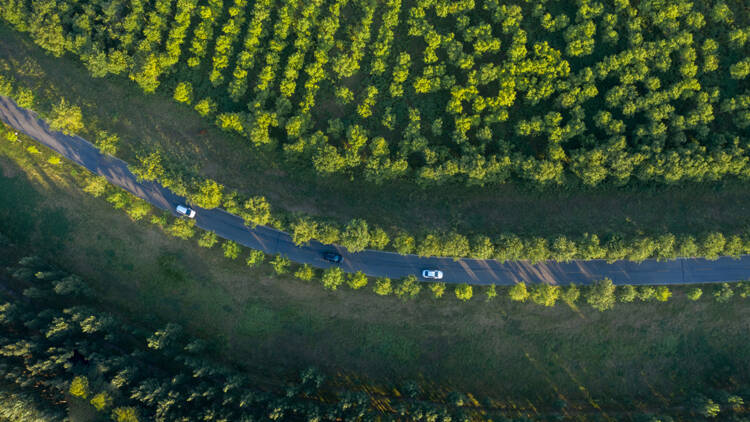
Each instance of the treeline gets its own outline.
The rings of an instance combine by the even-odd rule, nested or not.
[[[371,2],[367,0],[263,1],[182,0],[79,2],[72,6],[47,0],[1,0],[0,17],[57,57],[68,51],[80,58],[94,77],[125,73],[147,93],[161,89],[213,121],[222,129],[242,135],[254,146],[275,148],[291,163],[304,162],[322,174],[348,173],[377,184],[405,176],[428,186],[454,181],[478,186],[513,181],[535,185],[595,186],[600,184],[669,183],[750,177],[750,143],[745,131],[750,125],[750,21],[745,10],[733,4],[683,1],[602,3],[581,0],[559,7],[542,0],[502,4],[496,0],[463,0],[449,4],[441,0]]]

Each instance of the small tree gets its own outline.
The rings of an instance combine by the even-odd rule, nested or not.
[[[117,151],[119,143],[119,137],[115,134],[110,134],[109,132],[102,130],[97,133],[95,140],[95,144],[103,154],[115,155]]]
[[[105,194],[109,189],[109,184],[107,180],[104,176],[93,176],[86,179],[86,186],[83,188],[84,192],[91,194],[95,197],[99,197]]]
[[[618,288],[619,294],[619,298],[620,302],[626,303],[630,303],[634,301],[638,295],[636,288],[632,285],[625,285]]]
[[[421,290],[421,286],[414,275],[411,275],[403,279],[403,281],[393,290],[396,296],[405,301],[409,299],[413,299],[416,298]]]
[[[341,245],[347,248],[351,252],[357,252],[362,251],[367,247],[370,242],[370,236],[367,224],[363,219],[354,219],[347,225],[345,230],[341,237]]]
[[[321,243],[326,244],[333,244],[339,242],[341,234],[340,230],[336,227],[331,224],[327,223],[320,223],[318,230],[318,239]]]
[[[329,290],[334,291],[344,282],[344,275],[343,270],[339,267],[330,267],[324,271],[322,276],[321,281],[324,287]]]
[[[563,301],[569,305],[573,305],[579,299],[580,295],[580,291],[578,287],[573,283],[561,292],[560,297]]]
[[[699,300],[703,293],[702,289],[700,288],[694,287],[696,288],[691,288],[687,291],[686,295],[690,300],[695,301]]]
[[[396,237],[393,242],[393,245],[397,252],[401,254],[409,254],[413,252],[415,248],[415,241],[413,237],[407,234],[403,233]]]
[[[437,282],[435,283],[431,283],[428,285],[430,290],[432,291],[433,295],[436,299],[442,297],[446,289],[446,284],[442,282]]]
[[[88,398],[89,392],[89,382],[86,376],[76,376],[72,381],[69,390],[70,394],[76,397],[84,399]]]
[[[240,245],[233,241],[227,240],[222,245],[223,252],[225,257],[233,260],[238,258],[240,254],[241,250]]]
[[[457,298],[458,299],[465,302],[471,299],[473,295],[473,290],[472,286],[465,283],[463,283],[455,287],[454,292]]]
[[[111,406],[113,402],[112,397],[108,393],[103,391],[95,395],[90,401],[93,407],[98,411],[103,411]]]
[[[51,117],[49,124],[51,129],[62,132],[68,135],[72,135],[83,129],[84,125],[80,107],[72,105],[66,102],[64,98],[59,103],[53,106]]]
[[[744,299],[750,297],[750,283],[746,282],[744,282],[739,284],[739,296]]]
[[[366,286],[368,282],[367,276],[361,271],[357,271],[356,273],[349,274],[347,282],[348,286],[353,289],[357,290]]]
[[[490,301],[494,300],[497,296],[497,292],[495,284],[490,284],[485,291],[486,301]]]
[[[217,103],[210,98],[205,98],[196,103],[194,108],[201,116],[206,117],[211,115],[215,113],[217,109]]]
[[[198,185],[198,192],[190,196],[190,200],[197,205],[203,208],[210,209],[216,208],[221,205],[223,192],[223,186],[212,180],[206,180]]]
[[[645,301],[650,301],[654,299],[656,295],[656,290],[654,287],[650,286],[640,286],[638,290],[638,298],[642,301],[647,302]]]
[[[301,280],[306,281],[310,281],[314,278],[315,274],[314,270],[311,266],[307,264],[303,264],[294,274],[295,277]]]
[[[138,416],[135,408],[131,407],[119,407],[113,410],[112,419],[116,422],[139,422]]]
[[[512,301],[525,302],[529,297],[529,293],[526,286],[525,282],[519,282],[509,289],[509,296]]]
[[[260,250],[251,250],[249,255],[246,261],[246,264],[251,267],[255,267],[260,265],[264,262],[266,254]]]
[[[199,246],[205,248],[212,248],[218,241],[217,234],[211,231],[207,231],[199,238],[198,243]]]
[[[388,278],[379,278],[375,280],[375,285],[373,289],[375,293],[382,296],[386,296],[392,293],[393,290],[391,280]]]
[[[194,236],[195,232],[194,228],[195,220],[189,220],[182,218],[177,218],[173,223],[173,224],[167,227],[166,232],[171,235],[179,238],[185,240],[189,239]]]
[[[278,253],[270,263],[277,275],[281,275],[287,273],[291,264],[290,260],[286,257],[279,254]]]
[[[656,288],[656,293],[655,297],[657,301],[664,302],[668,301],[671,296],[672,296],[672,292],[665,286],[660,286]]]
[[[370,239],[370,245],[373,249],[382,250],[389,244],[390,240],[388,234],[381,228],[377,227],[371,232]]]
[[[193,90],[192,85],[188,82],[180,82],[176,87],[174,93],[174,99],[179,102],[187,104],[191,104],[193,99]]]
[[[534,286],[530,293],[530,299],[535,303],[543,306],[550,307],[554,306],[560,294],[560,286],[543,283]]]
[[[312,239],[317,237],[317,222],[309,218],[301,218],[292,224],[292,239],[295,245],[299,246],[308,243]]]
[[[725,303],[729,301],[733,297],[734,293],[729,283],[722,283],[720,287],[715,290],[713,295],[716,301],[720,303]]]
[[[612,308],[615,303],[615,286],[609,278],[604,279],[596,282],[594,285],[590,286],[586,294],[586,301],[594,308],[600,311],[604,311]]]

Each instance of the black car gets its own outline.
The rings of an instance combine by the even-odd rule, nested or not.
[[[328,252],[323,255],[324,259],[330,262],[336,263],[340,263],[343,261],[343,257],[339,254],[335,252]]]

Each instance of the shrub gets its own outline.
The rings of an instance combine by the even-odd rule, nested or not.
[[[86,178],[86,186],[83,188],[84,192],[91,194],[95,197],[99,197],[106,193],[109,188],[109,184],[107,180],[104,176],[94,176]]]
[[[208,209],[218,208],[221,205],[223,192],[223,186],[212,180],[206,180],[198,185],[198,192],[190,196],[189,200],[200,207]]]
[[[488,236],[481,235],[477,235],[472,239],[472,243],[471,256],[476,259],[491,259],[494,254],[494,246]]]
[[[686,295],[690,300],[695,301],[699,300],[703,293],[702,289],[700,288],[694,287],[696,288],[691,288],[687,291]]]
[[[295,245],[299,246],[308,243],[312,239],[317,237],[317,222],[309,218],[301,218],[292,224],[292,239]]]
[[[136,409],[132,407],[119,407],[113,410],[112,419],[116,422],[138,422],[139,420],[137,414]]]
[[[415,276],[411,275],[403,279],[403,281],[393,290],[396,296],[405,301],[409,299],[413,299],[417,297],[421,290],[421,287]]]
[[[488,301],[494,300],[497,296],[497,292],[495,284],[491,284],[491,285],[487,287],[485,291],[486,301],[490,302]]]
[[[212,248],[218,241],[217,234],[211,231],[207,231],[199,238],[198,243],[199,246],[205,248]]]
[[[525,302],[529,297],[529,293],[526,286],[525,282],[519,282],[509,289],[509,296],[512,301]]]
[[[217,105],[216,102],[209,98],[204,98],[197,103],[194,108],[201,116],[206,117],[211,115],[215,113],[217,109]]]
[[[672,292],[665,286],[660,286],[656,288],[656,293],[655,297],[657,301],[664,302],[668,301],[671,296],[672,296]]]
[[[367,223],[361,219],[354,219],[347,225],[341,237],[341,245],[347,248],[351,252],[357,252],[362,251],[370,244],[370,236]]]
[[[620,302],[626,303],[630,303],[634,301],[638,296],[638,292],[634,285],[625,285],[618,288],[619,292],[619,298]]]
[[[565,289],[560,293],[560,297],[563,301],[569,305],[573,305],[580,297],[580,289],[573,283]]]
[[[318,230],[318,239],[321,243],[326,244],[331,244],[338,243],[340,239],[341,234],[339,229],[331,224],[325,223],[320,223]]]
[[[713,294],[716,301],[720,303],[725,303],[729,301],[733,297],[734,293],[729,283],[722,283],[720,287],[716,288]]]
[[[393,290],[391,280],[388,278],[379,278],[375,280],[375,285],[373,289],[374,292],[379,295],[384,296],[391,294]]]
[[[530,295],[530,299],[535,303],[543,306],[550,307],[554,306],[560,294],[560,286],[543,283],[533,286]]]
[[[94,142],[96,146],[102,153],[111,155],[115,155],[117,151],[119,143],[119,137],[115,134],[111,134],[108,132],[103,130],[98,132]]]
[[[174,91],[174,99],[179,102],[187,104],[191,104],[193,99],[193,90],[192,85],[188,82],[180,82],[176,87]]]
[[[225,257],[233,260],[238,258],[240,254],[241,250],[240,245],[233,241],[227,240],[222,245],[223,252]]]
[[[72,105],[66,102],[65,99],[61,99],[61,101],[53,107],[49,122],[50,128],[68,135],[72,135],[82,130],[84,126],[80,107]]]
[[[59,156],[55,155],[49,157],[47,161],[49,164],[56,165],[60,165],[62,162],[61,158]]]
[[[103,411],[111,406],[113,401],[111,396],[106,392],[100,392],[93,397],[90,402],[94,408],[98,411]]]
[[[739,287],[739,296],[744,299],[750,297],[750,283],[746,282],[744,282],[739,284],[738,289]]]
[[[353,289],[357,290],[366,286],[368,282],[367,276],[361,271],[357,271],[356,273],[349,274],[347,282],[348,286]]]
[[[433,283],[429,283],[428,288],[432,291],[434,298],[441,298],[443,295],[446,289],[446,284],[442,282],[437,282]]]
[[[650,286],[640,286],[638,290],[638,298],[642,301],[649,301],[654,299],[656,295],[656,290],[654,287]]]
[[[324,271],[322,276],[321,281],[324,287],[329,290],[334,291],[344,282],[344,273],[342,269],[338,267],[330,267]]]
[[[314,270],[311,266],[307,264],[303,264],[294,274],[295,277],[301,280],[306,281],[310,281],[314,278],[315,274]]]
[[[377,227],[370,233],[370,246],[375,249],[382,250],[389,244],[390,240],[388,234],[381,228]]]
[[[139,221],[149,213],[151,209],[151,205],[147,202],[139,198],[134,198],[130,205],[126,211],[130,218],[135,221]]]
[[[166,230],[167,233],[175,237],[185,240],[190,239],[195,233],[194,227],[195,223],[195,220],[189,220],[181,218],[177,218]]]
[[[415,242],[413,237],[406,234],[401,234],[395,238],[393,242],[393,245],[396,251],[401,254],[409,254],[413,252],[415,247]]]
[[[246,261],[246,264],[251,267],[255,267],[260,265],[264,262],[266,254],[260,250],[251,250],[249,255]]]
[[[463,283],[455,287],[454,292],[457,298],[465,302],[471,299],[473,295],[473,290],[472,286],[465,283]]]
[[[609,278],[605,278],[605,279],[598,281],[590,287],[586,293],[586,301],[594,308],[600,311],[604,311],[612,308],[615,303],[615,286]]]
[[[88,379],[84,376],[76,376],[72,381],[69,390],[70,394],[77,397],[85,399],[89,396],[89,383]]]
[[[287,273],[291,264],[290,260],[286,257],[279,254],[278,253],[270,263],[277,275],[281,275]]]

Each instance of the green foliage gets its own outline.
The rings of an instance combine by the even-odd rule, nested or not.
[[[90,393],[89,384],[87,377],[83,376],[76,376],[71,382],[69,390],[70,394],[76,397],[84,399],[88,398]]]
[[[585,293],[586,302],[594,308],[600,311],[604,311],[613,308],[615,303],[615,286],[610,279],[606,278],[605,279],[598,281],[589,287]]]
[[[270,263],[274,270],[276,274],[281,275],[287,273],[292,262],[285,256],[277,254],[274,259],[270,261]]]
[[[90,194],[95,197],[99,197],[107,193],[109,189],[109,183],[104,176],[91,176],[86,179],[86,184],[83,189],[85,192]]]
[[[689,289],[686,294],[689,299],[693,301],[695,301],[699,300],[703,293],[702,289],[697,287],[695,287]]]
[[[342,284],[344,283],[345,279],[343,270],[339,267],[330,267],[324,271],[322,276],[321,281],[324,287],[329,290],[334,291]]]
[[[98,411],[101,412],[112,406],[113,400],[111,396],[107,392],[103,392],[97,393],[90,401],[91,405]]]
[[[658,286],[656,290],[656,294],[655,296],[656,300],[660,302],[667,302],[672,295],[672,293],[667,286]]]
[[[201,116],[206,117],[212,116],[217,110],[217,103],[210,98],[204,98],[196,103],[195,109]]]
[[[72,105],[66,102],[65,99],[61,99],[59,103],[53,106],[53,107],[49,123],[51,129],[62,132],[68,135],[72,135],[82,130],[84,126],[83,119],[80,107]]]
[[[198,246],[205,248],[212,248],[218,241],[218,237],[215,232],[209,231],[205,231],[201,236],[198,241]]]
[[[305,281],[311,281],[315,276],[315,271],[312,267],[307,264],[303,264],[296,272],[295,270],[294,276],[299,279]]]
[[[529,298],[529,294],[526,285],[523,281],[512,286],[509,290],[509,296],[512,301],[525,302]]]
[[[731,286],[727,283],[723,283],[716,288],[713,293],[715,300],[720,303],[725,303],[729,301],[733,296],[734,292]]]
[[[620,302],[626,303],[630,303],[634,301],[638,296],[638,292],[635,286],[631,285],[625,285],[616,289],[619,291],[619,298]]]
[[[247,259],[246,264],[251,267],[256,267],[260,265],[264,262],[266,254],[262,250],[251,250]]]
[[[541,283],[533,286],[529,295],[531,301],[539,305],[550,307],[554,306],[560,295],[561,290],[560,286],[545,283]]]
[[[357,252],[362,251],[370,244],[370,235],[367,223],[361,219],[354,219],[348,223],[341,237],[341,245],[347,248],[351,252]]]
[[[442,282],[433,282],[435,283],[430,283],[429,282],[428,287],[431,291],[436,299],[440,298],[443,296],[446,289],[446,284]]]
[[[396,296],[405,301],[411,299],[415,299],[421,291],[421,287],[415,276],[411,275],[403,279],[401,283],[393,289]]]
[[[656,295],[656,290],[654,287],[650,286],[640,286],[638,289],[638,298],[642,301],[646,302],[655,299]]]
[[[373,291],[377,294],[382,296],[386,296],[392,293],[393,291],[391,280],[387,278],[382,277],[375,280],[375,285]]]
[[[189,200],[196,205],[202,208],[210,209],[219,207],[222,203],[223,191],[223,187],[214,181],[210,180],[206,180],[199,184],[197,192],[189,197]]]
[[[473,295],[473,291],[472,286],[465,283],[461,283],[455,287],[454,292],[457,298],[458,299],[465,302],[471,299]]]
[[[230,240],[226,240],[222,245],[223,253],[225,257],[233,260],[238,258],[241,252],[241,246],[235,242]]]
[[[492,284],[486,288],[485,291],[486,301],[490,301],[494,300],[497,296],[497,292],[495,284]]]
[[[132,407],[119,407],[114,409],[112,415],[112,419],[116,422],[139,422],[139,418],[138,418],[136,409]]]
[[[414,238],[408,235],[403,233],[394,238],[393,245],[396,251],[401,254],[409,254],[413,252],[415,248],[415,243]]]
[[[367,286],[368,282],[367,276],[361,271],[357,271],[357,272],[349,274],[347,281],[348,286],[353,289],[356,290],[363,288]]]
[[[563,289],[560,294],[560,299],[564,301],[567,304],[573,306],[580,297],[581,293],[579,288],[572,282],[568,287]]]
[[[370,236],[370,247],[377,250],[382,250],[386,248],[390,241],[388,234],[382,228],[376,227],[371,231]]]
[[[116,155],[120,141],[118,136],[103,130],[97,132],[94,144],[102,153],[112,155]]]
[[[151,210],[151,205],[147,202],[137,197],[133,197],[132,200],[126,210],[127,213],[133,221],[138,221],[146,217]]]
[[[292,224],[292,239],[295,245],[302,245],[307,243],[318,236],[318,226],[317,222],[309,218],[301,218]]]
[[[167,227],[166,232],[171,235],[179,238],[185,240],[189,239],[194,236],[195,232],[194,226],[195,224],[195,220],[190,220],[182,218],[177,218],[179,219],[175,219],[173,223]]]
[[[193,90],[192,85],[188,82],[180,82],[175,88],[173,97],[176,101],[187,104],[191,104],[193,99]],[[204,109],[207,105],[202,105],[201,108]],[[203,115],[207,115],[208,113],[204,114],[203,112],[199,111]],[[196,110],[198,107],[196,104]]]

